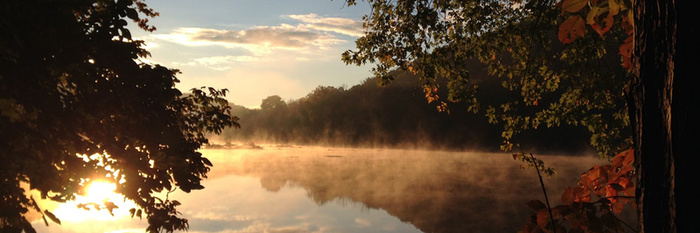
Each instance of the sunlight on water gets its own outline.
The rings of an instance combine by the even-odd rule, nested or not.
[[[80,222],[89,220],[96,221],[112,221],[118,218],[130,218],[129,209],[137,207],[134,203],[129,201],[125,201],[123,196],[115,193],[116,185],[112,183],[101,181],[93,181],[87,188],[87,196],[77,196],[75,200],[60,205],[52,212],[63,222]],[[113,209],[111,214],[104,207],[104,202],[112,202],[118,207]],[[86,206],[83,209],[78,206],[82,204]]]
[[[516,232],[521,229],[531,212],[525,204],[529,200],[543,198],[535,172],[531,169],[519,170],[520,163],[507,154],[496,153],[448,152],[405,150],[308,147],[267,145],[260,149],[210,149],[202,152],[215,164],[203,185],[207,188],[189,193],[175,192],[169,197],[183,203],[178,210],[189,220],[190,232],[434,232],[442,233],[461,232]],[[87,197],[62,205],[54,211],[63,221],[61,225],[44,226],[42,221],[35,222],[38,232],[144,232],[148,221],[130,218],[128,210],[134,206],[123,202],[121,197],[113,193],[114,186],[107,183],[96,183],[89,188]],[[593,165],[603,163],[591,157],[541,156],[547,163],[557,168],[558,174],[552,178],[545,178],[545,182],[554,202],[566,186],[574,185],[581,173]],[[114,210],[114,218],[106,210],[86,211],[75,207],[80,201],[102,203],[106,198],[120,206]]]

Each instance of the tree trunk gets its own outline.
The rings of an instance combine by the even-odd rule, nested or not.
[[[700,210],[700,195],[693,193],[693,185],[699,184],[700,158],[693,144],[698,139],[700,115],[700,106],[699,95],[692,93],[698,78],[698,64],[699,46],[694,34],[698,27],[698,21],[692,15],[694,8],[694,1],[666,1],[636,0],[635,5],[635,46],[634,51],[635,73],[631,88],[633,101],[631,116],[635,126],[634,138],[635,142],[635,155],[639,172],[637,196],[639,215],[642,232],[658,233],[673,232],[700,232],[700,225],[696,219]]]

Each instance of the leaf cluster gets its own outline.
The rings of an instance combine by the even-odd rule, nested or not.
[[[122,0],[113,1],[49,0],[11,1],[0,1],[0,132],[0,161],[0,232],[34,232],[27,217],[31,209],[60,223],[49,211],[40,209],[33,197],[28,196],[29,190],[38,190],[41,198],[59,202],[65,202],[85,193],[85,187],[93,180],[106,180],[116,184],[116,192],[135,202],[149,220],[149,232],[170,231],[187,228],[187,221],[177,216],[174,201],[157,199],[154,194],[179,188],[186,192],[204,188],[200,183],[212,165],[197,149],[207,142],[206,133],[219,133],[224,127],[237,126],[237,118],[230,115],[230,108],[225,98],[226,91],[211,88],[193,89],[191,94],[184,95],[175,87],[177,70],[142,62],[150,54],[143,47],[143,41],[133,39],[126,26],[128,21],[136,22],[143,30],[151,31],[156,29],[149,25],[147,19],[158,15],[142,1]],[[118,208],[105,202],[104,209]]]
[[[523,132],[544,127],[557,127],[561,125],[570,125],[583,127],[591,133],[590,142],[598,151],[601,156],[611,156],[629,146],[630,130],[626,107],[626,88],[629,82],[629,73],[618,65],[621,58],[619,54],[607,52],[612,48],[618,48],[622,42],[614,38],[588,34],[568,43],[562,43],[557,36],[557,30],[561,30],[562,10],[552,1],[433,1],[423,0],[403,1],[367,0],[373,11],[364,17],[365,35],[356,41],[356,50],[347,50],[341,57],[348,64],[362,65],[368,63],[374,63],[373,73],[384,85],[394,80],[390,72],[396,69],[414,72],[419,78],[427,100],[431,102],[462,102],[468,104],[467,110],[476,113],[484,113],[492,123],[502,125],[503,150],[509,151],[518,146]],[[481,92],[499,92],[505,90],[503,101],[479,98]],[[501,79],[501,87],[483,86],[485,79]],[[436,89],[447,89],[447,99],[437,94]],[[442,77],[450,81],[445,85],[441,85],[436,81]],[[437,109],[446,111],[445,104],[439,104]],[[482,66],[470,66],[474,61],[479,62]],[[486,74],[479,73],[480,68],[487,70]]]
[[[584,36],[587,31],[594,31],[601,37],[608,35],[622,42],[619,48],[619,53],[622,58],[621,62],[623,67],[628,70],[632,70],[631,57],[631,52],[633,44],[634,22],[634,18],[632,8],[632,1],[628,0],[562,0],[556,4],[562,10],[561,15],[566,18],[559,26],[558,38],[563,43],[571,43],[579,38]]]
[[[625,205],[629,203],[635,208],[635,186],[633,182],[634,172],[633,166],[634,160],[634,152],[630,149],[615,156],[609,164],[594,167],[583,173],[577,186],[567,188],[562,195],[561,200],[563,204],[557,206],[551,209],[554,220],[551,220],[547,206],[538,200],[532,200],[526,204],[537,213],[531,216],[522,232],[528,233],[539,232],[555,232],[563,233],[568,232],[623,232],[627,230],[636,231],[634,227],[629,226],[618,217],[623,211]]]

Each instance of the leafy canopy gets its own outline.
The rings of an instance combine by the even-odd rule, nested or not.
[[[565,12],[552,1],[488,0],[484,1],[431,0],[391,1],[387,0],[366,0],[373,12],[363,17],[365,35],[356,41],[356,49],[345,51],[342,59],[348,64],[375,64],[373,72],[383,85],[393,81],[390,71],[397,69],[412,72],[418,76],[428,101],[437,103],[438,110],[448,110],[447,102],[467,102],[469,112],[485,112],[491,122],[503,125],[503,150],[511,150],[518,145],[518,135],[525,130],[558,126],[562,124],[584,126],[591,134],[590,142],[602,156],[611,156],[630,146],[629,120],[627,114],[625,90],[629,82],[629,74],[620,64],[625,54],[620,55],[620,46],[626,43],[629,31],[623,24],[600,24],[601,19],[621,20],[630,13],[618,14],[589,13],[589,8],[579,8],[578,4],[603,4],[607,6],[617,1],[565,1],[567,6],[576,4],[577,8]],[[480,98],[480,92],[504,91],[507,101]],[[502,79],[502,87],[483,89],[479,86],[488,78]],[[576,21],[580,15],[593,15],[586,25]],[[439,88],[446,88],[449,93],[446,98],[437,94]],[[437,79],[447,79],[447,86],[439,86]],[[607,33],[582,33],[590,28]],[[347,0],[349,6],[359,4],[353,0]],[[481,70],[486,70],[487,75],[475,75]],[[482,65],[472,67],[475,61]],[[569,17],[563,20],[562,14]]]
[[[364,17],[365,35],[356,41],[357,49],[343,53],[343,60],[349,64],[375,63],[374,74],[385,84],[392,81],[391,70],[397,69],[406,70],[417,74],[429,102],[438,102],[438,110],[446,110],[447,104],[436,92],[439,88],[448,88],[447,101],[470,103],[469,111],[477,112],[484,108],[492,123],[502,123],[504,143],[501,149],[512,150],[519,132],[543,126],[551,127],[566,124],[584,126],[591,134],[591,143],[601,156],[614,157],[610,165],[596,166],[583,174],[577,186],[566,190],[562,196],[563,204],[553,208],[535,199],[527,204],[537,212],[528,222],[523,232],[618,232],[634,228],[623,224],[614,214],[619,214],[626,203],[632,200],[635,188],[632,179],[635,175],[632,166],[634,154],[629,148],[631,143],[627,107],[630,78],[633,26],[630,0],[573,0],[551,1],[489,0],[483,1],[423,0],[403,1],[367,0],[374,12]],[[484,78],[500,78],[512,100],[501,102],[480,98],[479,91],[499,91],[492,88],[484,89],[478,88]],[[516,153],[513,159],[520,159],[546,173],[553,173],[532,156]],[[446,87],[437,85],[439,77],[449,80]],[[474,61],[484,64],[479,67],[467,66]],[[478,76],[480,70],[487,70],[488,77]],[[348,5],[358,4],[353,0],[347,0]]]
[[[127,25],[128,21],[135,21],[143,30],[154,31],[155,27],[148,25],[148,18],[159,15],[140,0],[22,0],[0,1],[0,146],[3,150],[0,157],[0,232],[34,232],[28,218],[29,210],[35,210],[55,222],[61,223],[54,215],[37,204],[38,197],[63,203],[85,193],[85,187],[94,180],[106,180],[116,184],[116,191],[137,204],[139,209],[131,209],[132,215],[146,215],[149,224],[148,231],[152,232],[188,229],[187,220],[179,217],[176,207],[180,202],[157,197],[158,192],[170,192],[178,188],[186,192],[204,188],[200,183],[212,165],[198,150],[207,141],[205,134],[211,132],[218,133],[226,126],[238,126],[236,117],[230,116],[228,103],[224,98],[226,91],[211,88],[193,89],[191,93],[183,95],[175,86],[177,70],[142,62],[150,54],[143,47],[143,41],[133,39]],[[40,196],[29,196],[29,189],[38,191]],[[104,203],[106,208],[118,208],[112,203]]]

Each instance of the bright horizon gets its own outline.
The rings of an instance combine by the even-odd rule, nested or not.
[[[173,0],[151,0],[146,3],[161,15],[148,21],[158,29],[151,33],[138,29],[132,24],[132,33],[135,39],[144,40],[152,55],[147,61],[178,69],[183,73],[177,75],[180,82],[175,86],[184,92],[203,86],[228,89],[227,99],[232,103],[250,108],[258,108],[263,98],[277,94],[285,100],[302,98],[318,86],[355,86],[371,75],[369,66],[358,67],[353,65],[346,66],[341,60],[341,52],[355,48],[354,41],[363,33],[361,17],[371,11],[366,3],[359,2],[357,6],[345,7],[345,1],[309,1],[262,1],[222,0],[195,1]]]

